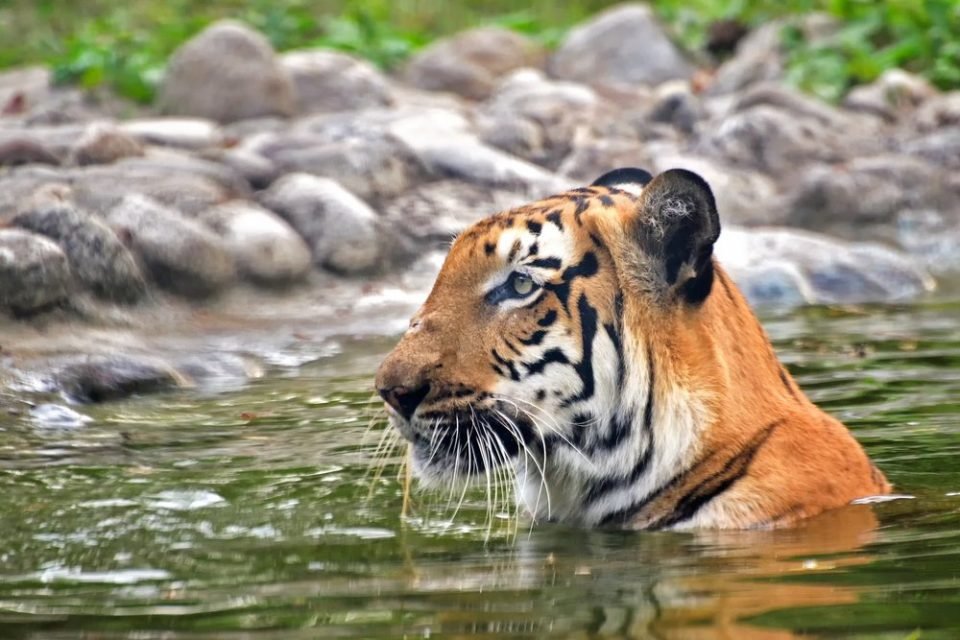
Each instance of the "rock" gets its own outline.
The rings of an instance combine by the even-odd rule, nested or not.
[[[0,309],[11,311],[16,315],[28,315],[65,300],[72,291],[72,277],[66,255],[53,241],[41,236],[22,229],[0,229]]]
[[[813,13],[796,18],[771,21],[755,29],[740,41],[736,49],[736,54],[717,69],[707,91],[711,95],[736,94],[756,84],[781,81],[785,75],[784,32],[788,29],[798,30],[805,41],[812,44],[822,43],[830,39],[837,32],[839,25],[835,19],[825,14]]]
[[[52,84],[52,71],[46,67],[34,66],[16,69],[6,70],[0,74],[0,116],[14,116],[28,111],[36,105],[45,101],[49,96]]]
[[[960,193],[960,183],[952,178],[950,173],[922,160],[900,155],[883,155],[853,160],[842,167],[815,165],[802,171],[789,195],[787,206],[789,224],[817,230],[848,230],[862,233],[864,224],[880,224],[892,222],[900,210],[915,209],[949,210],[954,208]]]
[[[948,93],[941,94],[927,100],[913,113],[912,123],[917,130],[924,133],[933,132],[945,127],[960,126],[960,91],[953,91]]]
[[[43,429],[74,429],[82,427],[86,424],[93,421],[93,418],[80,413],[66,406],[49,403],[42,403],[31,408],[30,413],[31,422],[37,427]]]
[[[222,393],[241,389],[252,379],[263,378],[264,370],[260,363],[244,355],[211,351],[180,356],[175,358],[176,371],[187,379],[194,390],[206,393]]]
[[[922,159],[941,168],[960,172],[960,125],[942,127],[930,133],[918,136],[914,134],[908,134],[904,142],[900,143],[899,149],[902,153]]]
[[[133,137],[145,144],[183,148],[193,150],[224,146],[226,140],[222,129],[214,121],[203,119],[173,118],[154,118],[150,119],[139,119],[126,121],[118,124],[119,129],[124,133]]]
[[[407,83],[424,90],[453,92],[471,100],[484,100],[491,92],[498,77],[517,68],[542,64],[544,56],[544,50],[528,38],[513,31],[498,27],[484,27],[467,30],[449,38],[438,40],[413,56],[405,68],[403,76]]]
[[[135,157],[144,155],[144,148],[141,142],[123,131],[111,123],[101,122],[90,125],[72,147],[69,154],[70,161],[75,165],[109,164],[128,157]]]
[[[255,189],[262,189],[267,187],[281,175],[282,171],[274,161],[257,153],[241,147],[235,147],[224,150],[207,151],[203,154],[203,158],[225,166],[238,175],[247,183]]]
[[[635,84],[656,85],[670,80],[690,78],[695,70],[666,34],[650,7],[640,3],[626,3],[610,8],[570,31],[562,44],[549,60],[548,69],[553,77],[594,85],[630,85]]]
[[[407,237],[417,246],[447,247],[451,238],[474,222],[493,213],[519,206],[530,200],[525,194],[466,183],[455,180],[443,180],[422,185],[395,199],[384,207],[383,218],[396,233]]]
[[[18,166],[30,164],[38,164],[57,165],[61,164],[61,159],[56,152],[28,133],[23,133],[18,135],[0,137],[0,167]]]
[[[845,107],[854,111],[863,111],[875,114],[892,121],[907,116],[925,101],[937,95],[937,90],[924,78],[899,69],[890,69],[885,71],[872,83],[854,87],[842,101]]]
[[[684,134],[693,134],[696,123],[705,117],[705,112],[699,98],[693,92],[688,82],[677,81],[662,84],[658,87],[654,95],[654,102],[645,117],[652,122],[668,124]]]
[[[232,282],[235,276],[234,262],[225,243],[210,230],[198,222],[187,218],[178,212],[142,195],[128,195],[107,214],[107,221],[113,229],[140,258],[156,283],[167,290],[190,297],[200,297],[214,294]]]
[[[526,191],[532,199],[565,190],[569,182],[537,166],[482,143],[459,114],[439,111],[423,111],[420,115],[395,120],[388,129],[412,150],[434,178],[457,178],[475,184],[515,191]]]
[[[578,133],[589,129],[594,120],[599,102],[596,93],[588,87],[574,83],[548,80],[541,72],[525,69],[509,75],[479,112],[481,134],[486,140],[501,141],[500,148],[517,145],[503,145],[505,132],[508,138],[510,131],[522,132],[522,127],[528,123],[538,128],[536,136],[528,139],[541,143],[520,157],[548,167],[556,167],[569,151]]]
[[[140,194],[149,197],[190,217],[194,217],[203,211],[235,197],[249,194],[250,188],[242,177],[225,166],[187,156],[129,158],[111,165],[91,166],[70,174],[69,182],[73,188],[75,200],[80,207],[99,215],[104,215],[129,194]]]
[[[579,184],[589,184],[607,172],[620,167],[652,167],[652,161],[644,145],[630,138],[595,138],[589,137],[575,145],[572,151],[563,161],[558,170],[560,174]]]
[[[368,62],[340,52],[320,49],[287,52],[280,57],[281,62],[295,85],[299,113],[330,112],[347,111],[388,106],[392,104],[393,100],[389,81],[378,69]]]
[[[877,244],[844,242],[823,235],[783,228],[734,229],[725,228],[716,245],[716,255],[753,305],[793,306],[800,304],[850,304],[903,301],[915,298],[933,289],[936,285],[930,275],[913,261],[902,254]]]
[[[902,248],[932,272],[955,275],[960,269],[960,219],[955,212],[943,212],[930,209],[908,209],[898,212],[894,228],[894,239]]]
[[[849,149],[843,145],[838,133],[811,119],[799,118],[794,114],[766,105],[760,105],[727,116],[712,126],[705,127],[706,133],[697,146],[704,154],[724,160],[738,167],[758,170],[785,177],[795,172],[797,168],[812,163],[839,162],[848,156]]]
[[[315,263],[332,271],[349,274],[368,272],[375,269],[381,257],[380,244],[377,229],[377,216],[370,207],[335,181],[306,174],[299,173],[286,175],[274,183],[261,197],[261,203],[284,218],[307,241]]]
[[[12,220],[12,224],[55,240],[67,256],[73,276],[85,287],[90,289],[100,297],[116,302],[131,303],[140,299],[146,294],[146,283],[134,258],[109,227],[99,220],[77,209],[69,199],[69,191],[51,186],[40,193]]]
[[[271,212],[252,203],[243,201],[232,201],[209,210],[201,215],[201,220],[216,231],[224,240],[241,274],[255,282],[268,285],[283,285],[302,280],[311,268],[311,252],[303,239],[283,220]]]
[[[335,180],[355,195],[369,202],[375,203],[395,197],[427,179],[427,170],[419,159],[409,147],[396,137],[388,134],[381,135],[372,132],[361,137],[351,137],[324,144],[310,144],[309,138],[300,139],[306,146],[279,149],[268,155],[282,171],[290,173],[309,173]]]
[[[206,29],[176,50],[169,62],[158,96],[158,106],[163,113],[204,118],[220,122],[226,122],[271,115],[289,116],[295,112],[296,96],[292,80],[278,59],[268,41],[259,33],[240,23],[231,21],[219,21]]]
[[[0,224],[8,222],[17,212],[26,200],[30,198],[39,188],[49,183],[66,183],[70,181],[69,173],[57,168],[33,164],[0,171]]]
[[[55,384],[72,402],[95,403],[121,399],[129,396],[175,389],[184,385],[184,378],[167,362],[154,356],[130,355],[86,356],[65,365],[54,375]]]

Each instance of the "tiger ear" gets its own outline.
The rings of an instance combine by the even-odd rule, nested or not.
[[[671,169],[653,178],[644,188],[638,199],[638,212],[629,225],[630,239],[638,244],[643,254],[645,282],[664,291],[676,292],[681,299],[693,304],[699,304],[709,295],[714,277],[712,260],[713,246],[720,233],[720,224],[714,196],[707,182],[695,173],[681,169]]]
[[[595,180],[591,186],[601,186],[623,190],[638,196],[645,186],[650,183],[653,178],[649,172],[640,168],[626,167],[628,168],[620,168],[607,172]]]

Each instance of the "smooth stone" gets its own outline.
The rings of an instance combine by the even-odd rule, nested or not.
[[[138,301],[146,294],[146,282],[135,259],[111,229],[100,220],[78,209],[70,199],[69,189],[49,185],[34,197],[12,220],[13,225],[48,237],[56,241],[67,256],[72,273],[79,282],[102,298],[117,302],[129,303]]]
[[[294,173],[282,177],[261,194],[261,204],[281,216],[305,239],[311,250],[314,263],[335,272],[350,274],[369,272],[377,267],[381,257],[377,215],[367,204],[333,180],[302,173]]]
[[[695,69],[668,36],[649,5],[641,3],[625,3],[611,7],[572,29],[549,61],[548,70],[554,77],[594,85],[629,85],[642,84],[654,86],[673,79],[690,79]]]
[[[288,223],[272,212],[254,203],[237,200],[220,205],[201,214],[200,219],[218,233],[223,239],[236,264],[241,275],[254,282],[266,285],[285,285],[302,280],[310,271],[312,264],[310,250],[306,243]]]
[[[0,229],[0,309],[5,309],[17,315],[28,315],[66,300],[73,291],[73,281],[67,257],[58,245],[49,239],[25,229]]]
[[[275,115],[288,116],[294,114],[296,107],[296,92],[289,74],[280,62],[266,38],[258,32],[239,22],[223,20],[213,24],[178,48],[170,58],[157,98],[158,107],[165,114],[199,117],[221,122],[230,122],[250,118]]]
[[[394,102],[389,80],[372,63],[341,52],[324,49],[290,51],[280,56],[280,62],[292,79],[297,95],[298,113],[303,113],[348,111],[388,106]]]
[[[186,380],[169,363],[156,357],[136,354],[83,356],[61,367],[54,375],[55,384],[72,402],[95,403],[118,400],[131,396],[171,390],[185,386]]]
[[[236,274],[233,258],[224,241],[199,222],[142,195],[128,195],[107,214],[107,222],[141,260],[156,283],[164,289],[189,297],[205,297],[215,294],[233,282]]]

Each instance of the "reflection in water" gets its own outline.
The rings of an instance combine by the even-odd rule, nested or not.
[[[444,637],[501,637],[506,633],[533,637],[742,639],[799,637],[792,632],[753,627],[741,620],[770,610],[857,602],[860,587],[825,584],[796,584],[788,581],[794,575],[835,570],[868,563],[872,557],[863,548],[874,541],[877,520],[869,506],[855,506],[819,516],[797,529],[770,531],[636,534],[631,532],[587,531],[560,528],[516,539],[515,549],[493,561],[453,564],[415,561],[416,548],[406,548],[409,592],[432,594],[437,613],[408,631],[425,637],[438,632]]]
[[[419,503],[412,519],[401,519],[402,491],[394,458],[378,478],[370,450],[384,427],[380,421],[364,440],[372,411],[371,373],[392,341],[339,338],[340,350],[296,370],[273,369],[247,387],[215,395],[190,391],[70,409],[90,418],[77,427],[51,428],[27,411],[0,424],[0,639],[289,640],[324,638],[569,638],[752,639],[808,637],[904,639],[920,628],[923,640],[960,637],[960,467],[960,306],[940,305],[898,309],[808,310],[769,320],[767,326],[785,361],[814,399],[849,424],[897,488],[917,499],[843,508],[790,530],[710,533],[587,531],[553,525],[488,528],[486,502],[482,493],[468,493],[455,519],[443,500]],[[37,403],[62,401],[38,396]]]

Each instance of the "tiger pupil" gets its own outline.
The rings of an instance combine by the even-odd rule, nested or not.
[[[513,280],[513,287],[515,292],[519,295],[527,295],[533,290],[534,286],[533,281],[528,276],[522,275],[517,275]]]

